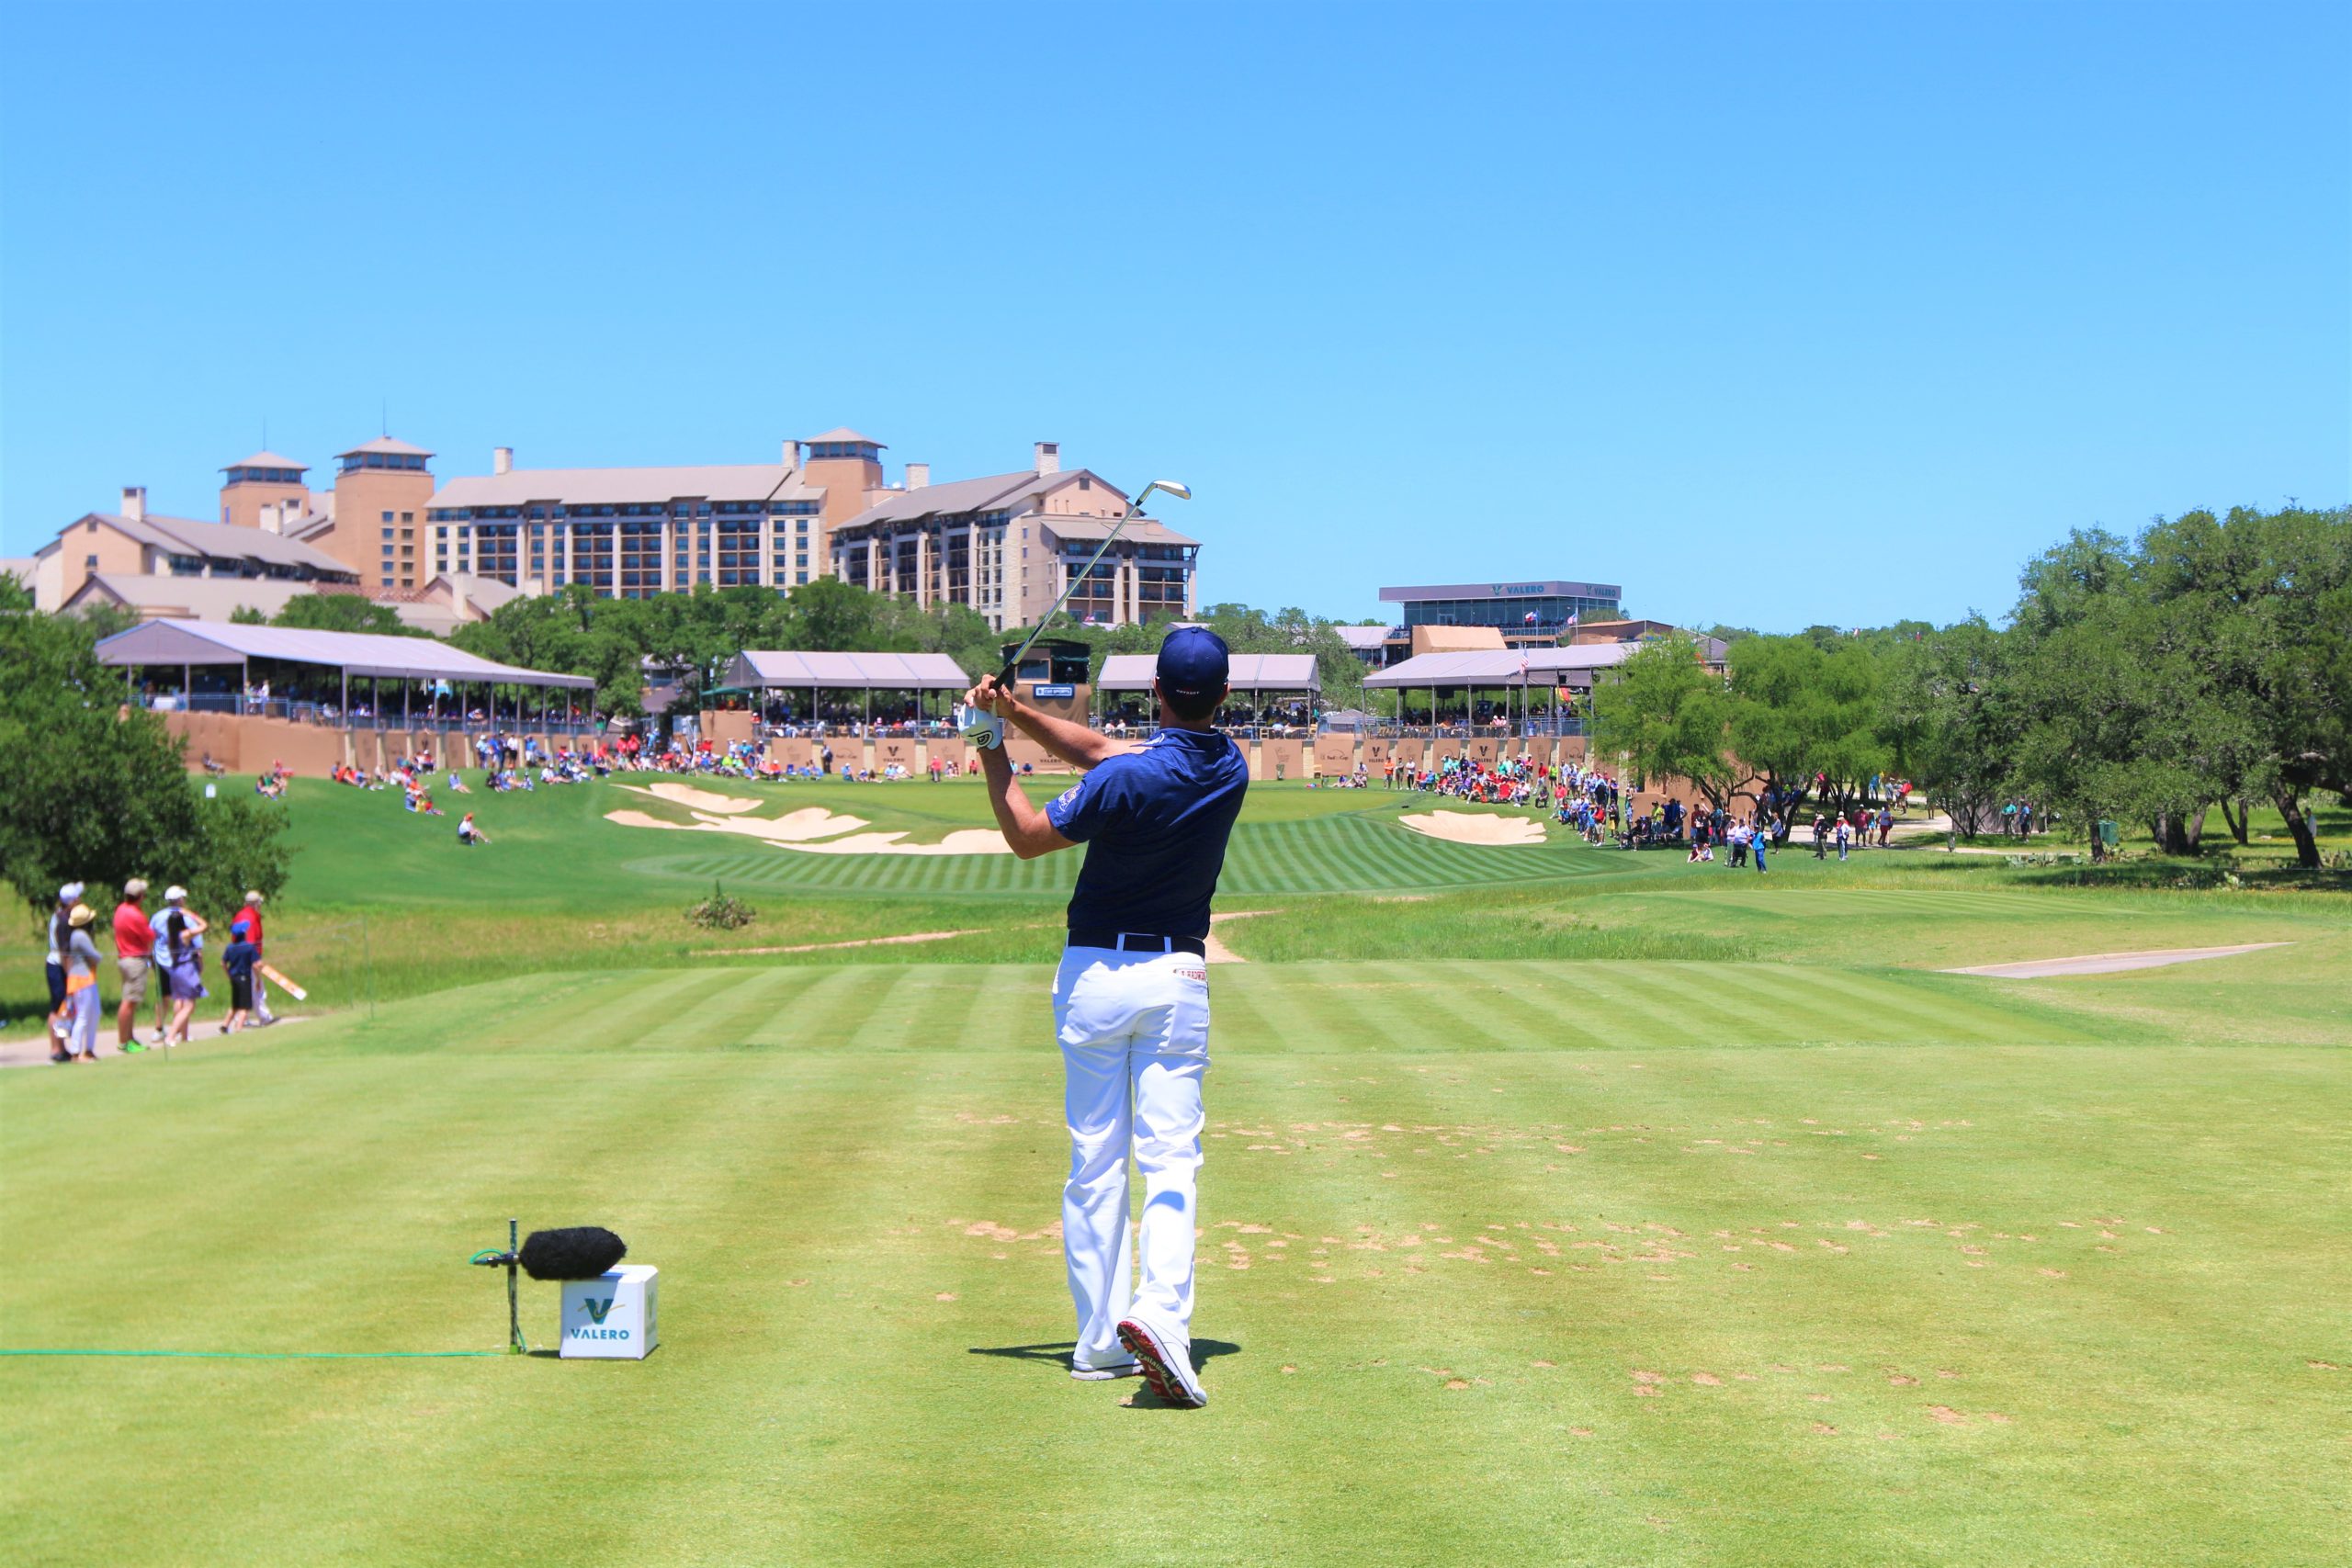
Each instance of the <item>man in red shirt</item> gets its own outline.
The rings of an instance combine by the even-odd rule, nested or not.
[[[267,1004],[266,981],[258,968],[264,951],[261,907],[265,896],[257,890],[245,893],[244,906],[232,919],[232,926],[242,921],[248,926],[247,939],[254,949],[256,969],[253,978],[253,993],[255,1006],[253,1022],[257,1026],[267,1026],[277,1021]]]
[[[144,880],[133,877],[124,885],[122,898],[112,917],[121,988],[118,1015],[118,1048],[127,1053],[143,1049],[135,1039],[136,1013],[145,996],[152,963],[153,930],[140,905],[148,887]]]

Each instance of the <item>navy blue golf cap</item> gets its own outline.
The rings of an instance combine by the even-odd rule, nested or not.
[[[1203,626],[1178,627],[1167,635],[1158,654],[1156,673],[1163,690],[1182,699],[1191,699],[1221,690],[1229,679],[1229,650],[1220,636]]]

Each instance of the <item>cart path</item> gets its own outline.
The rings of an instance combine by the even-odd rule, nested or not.
[[[38,1033],[0,1041],[0,1068],[50,1065],[50,1047],[46,1034]],[[225,1036],[220,1019],[191,1021],[189,1046],[175,1046],[172,1054],[217,1042]],[[103,1018],[97,1061],[103,1064],[126,1057],[114,1042],[115,1020],[110,1012]],[[142,1055],[160,1058],[165,1055],[164,1049],[153,1043],[153,1034],[146,1018],[142,1017],[140,1043],[146,1047]],[[264,1032],[309,1022],[308,1015],[281,1015]]]
[[[2273,942],[2214,947],[2139,951],[2018,962],[1950,969],[1943,973],[2005,978],[2034,978],[2106,974],[2143,969],[2228,956],[2291,944]]]

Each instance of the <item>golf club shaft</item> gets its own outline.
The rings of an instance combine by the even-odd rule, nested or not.
[[[1146,487],[1134,500],[1106,535],[1105,538],[1080,573],[1072,577],[1054,604],[1000,671],[996,682],[1000,688],[1009,689],[1022,660],[1039,638],[1054,615],[1059,613],[1078,586],[1087,580],[1126,523],[1137,515],[1150,487]]]

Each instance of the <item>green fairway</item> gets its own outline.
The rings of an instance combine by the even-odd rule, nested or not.
[[[823,856],[614,826],[610,785],[494,801],[493,849],[467,855],[390,796],[297,787],[300,859],[271,939],[337,979],[326,1019],[161,1058],[0,1074],[0,1198],[9,1217],[0,1337],[6,1347],[300,1352],[495,1350],[505,1331],[500,1280],[463,1261],[506,1224],[609,1224],[662,1272],[662,1348],[650,1360],[0,1359],[0,1555],[40,1564],[541,1562],[590,1557],[668,1563],[2336,1563],[2352,1523],[2352,911],[2336,894],[2082,889],[1985,857],[1787,855],[1769,876],[1571,845],[1483,851],[1413,836],[1383,795],[1259,789],[1235,839],[1221,931],[1247,964],[1217,967],[1198,1324],[1210,1408],[1163,1410],[1133,1383],[1073,1384],[1057,1224],[1066,1145],[1046,995],[1070,863]],[[2289,945],[2174,969],[2006,982],[1933,971],[2019,957],[2257,942]],[[777,788],[922,839],[979,821],[976,788]],[[693,932],[677,911],[716,875],[762,906],[747,931]],[[555,1288],[524,1282],[526,1332],[553,1340]],[[819,944],[943,930],[949,941],[852,950]]]

